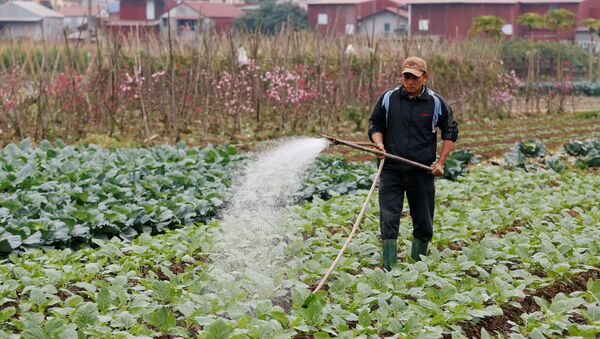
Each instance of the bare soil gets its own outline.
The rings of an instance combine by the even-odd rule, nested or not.
[[[460,134],[455,149],[471,149],[476,154],[481,156],[483,160],[491,159],[500,156],[509,151],[513,143],[532,138],[540,139],[545,145],[548,150],[556,150],[563,146],[564,141],[550,141],[558,138],[565,140],[583,140],[600,134],[600,117],[586,117],[578,113],[566,113],[562,115],[546,115],[542,118],[536,117],[527,119],[521,118],[506,119],[494,124],[483,122],[469,125],[459,124]],[[342,146],[326,148],[325,153],[341,154],[351,161],[368,161],[376,159],[374,155],[364,152],[358,152],[350,147]],[[356,142],[362,142],[367,141],[366,131],[364,135],[352,134],[337,136],[341,139]],[[489,149],[490,147],[499,144],[504,145],[499,149]],[[584,131],[578,130],[572,131],[580,127],[588,127],[591,129]],[[486,140],[486,137],[493,137],[497,140]]]
[[[575,275],[568,281],[564,282],[560,281],[532,292],[522,299],[514,300],[521,304],[521,308],[506,304],[501,307],[503,311],[503,316],[498,316],[486,317],[475,323],[465,321],[458,323],[468,338],[480,338],[481,329],[484,328],[492,335],[501,334],[507,337],[510,333],[511,326],[508,322],[509,320],[518,324],[522,324],[521,314],[530,313],[540,310],[540,306],[535,302],[534,297],[539,297],[548,300],[552,300],[559,292],[567,295],[576,291],[582,291],[587,289],[587,281],[590,279],[600,279],[600,266],[595,268]],[[573,322],[579,322],[586,320],[575,315],[571,317]]]

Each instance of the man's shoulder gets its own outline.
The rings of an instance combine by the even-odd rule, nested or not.
[[[435,100],[433,99],[437,97],[437,99],[438,99],[446,105],[448,105],[446,99],[437,92],[432,89],[428,87],[426,87],[426,90],[427,94],[431,100]]]
[[[400,89],[399,85],[398,87],[388,88],[384,90],[381,94],[381,96],[384,96],[389,93],[390,94],[394,92],[394,91],[398,91]]]

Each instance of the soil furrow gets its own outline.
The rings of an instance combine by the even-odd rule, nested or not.
[[[525,298],[516,300],[521,306],[520,308],[508,304],[502,305],[503,315],[497,316],[486,317],[475,323],[465,321],[458,323],[468,338],[480,338],[481,331],[482,327],[492,335],[501,334],[507,336],[511,333],[511,325],[507,322],[511,321],[518,324],[522,323],[521,315],[538,311],[542,308],[535,302],[535,297],[539,297],[549,301],[553,299],[557,294],[562,293],[566,295],[578,291],[582,291],[587,289],[587,281],[590,279],[600,279],[600,265],[592,269],[576,274],[568,282],[559,281],[545,287],[540,288],[528,294]]]

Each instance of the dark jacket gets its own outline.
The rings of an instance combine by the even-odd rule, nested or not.
[[[374,107],[369,122],[369,137],[372,142],[372,133],[377,132],[383,133],[384,145],[386,152],[430,166],[436,159],[437,126],[441,131],[441,139],[446,140],[456,141],[458,137],[458,123],[453,119],[451,107],[440,97],[436,95],[441,103],[441,114],[438,118],[436,126],[433,126],[435,103],[434,98],[425,86],[420,94],[412,98],[405,92],[402,87],[393,91],[389,97],[389,113],[383,105],[385,93],[381,95]],[[414,167],[393,161],[386,161],[386,168],[413,169]]]

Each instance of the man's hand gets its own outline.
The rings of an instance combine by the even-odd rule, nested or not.
[[[375,148],[380,151],[383,152],[385,152],[384,144],[382,143],[375,143]],[[376,156],[380,159],[382,159],[385,157],[382,155],[378,155]]]
[[[432,171],[432,175],[438,177],[443,175],[444,173],[444,165],[436,161],[431,165]]]
[[[374,132],[372,135],[372,140],[374,143],[374,147],[378,150],[384,152],[385,152],[385,150],[383,140],[383,134],[380,132]],[[384,157],[385,156],[378,155],[376,156],[380,159],[383,159]]]

